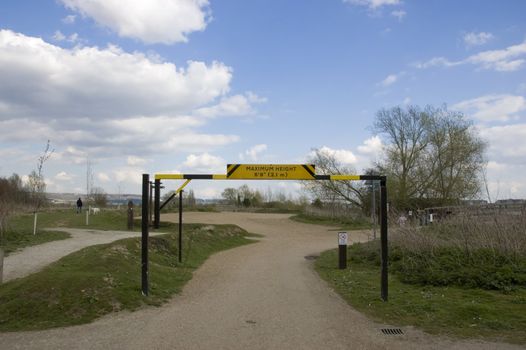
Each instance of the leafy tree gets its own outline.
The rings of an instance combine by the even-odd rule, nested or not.
[[[229,204],[236,204],[238,199],[238,192],[236,189],[232,188],[227,188],[225,189],[224,189],[221,195]]]
[[[423,109],[416,106],[408,106],[407,108],[397,107],[381,110],[377,113],[373,128],[375,132],[384,135],[387,142],[384,152],[384,158],[377,166],[377,171],[388,176],[390,192],[390,200],[396,208],[403,210],[426,205],[444,205],[456,203],[462,199],[474,197],[480,191],[480,173],[484,166],[484,153],[487,145],[479,138],[470,121],[466,120],[462,113],[448,110],[445,106],[440,108],[427,106]]]

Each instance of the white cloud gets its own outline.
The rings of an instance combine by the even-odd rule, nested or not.
[[[0,75],[2,79],[0,86],[0,139],[7,141],[27,141],[35,139],[51,139],[63,148],[70,147],[69,158],[78,163],[84,155],[74,154],[82,151],[94,156],[110,157],[115,155],[170,151],[203,152],[240,140],[237,135],[212,134],[200,133],[195,129],[206,124],[208,117],[229,114],[239,115],[256,113],[252,104],[266,100],[251,92],[241,95],[228,96],[232,74],[232,69],[219,62],[208,63],[189,61],[185,67],[177,67],[172,63],[150,57],[138,52],[128,53],[115,46],[105,48],[77,46],[71,49],[66,49],[50,44],[39,38],[32,37],[6,30],[0,30]],[[207,114],[201,109],[210,104],[216,104]]]
[[[470,33],[466,33],[463,37],[464,43],[465,43],[467,47],[478,46],[486,44],[486,43],[494,38],[494,35],[490,33],[486,32],[478,32],[480,33],[472,32],[468,32]]]
[[[117,47],[111,46],[105,49],[94,47],[76,47],[72,49],[65,49],[49,44],[38,38],[30,37],[3,29],[0,33],[0,75],[4,78],[0,87],[0,100],[9,110],[4,114],[50,116],[57,118],[67,116],[80,118],[85,117],[105,119],[143,115],[149,116],[183,112],[210,102],[228,92],[232,74],[230,68],[217,61],[209,65],[202,62],[189,61],[186,68],[180,68],[169,62],[155,62],[139,52],[127,53]]]
[[[468,115],[483,122],[498,121],[508,121],[513,119],[517,119],[519,113],[526,110],[526,100],[523,96],[511,95],[488,95],[460,102],[452,106],[455,109],[461,110]]]
[[[424,63],[417,63],[415,67],[422,69],[438,66],[450,67],[467,64],[472,64],[477,66],[482,69],[495,70],[495,71],[506,72],[515,71],[522,67],[525,61],[526,53],[526,41],[520,44],[510,46],[504,49],[484,51],[470,56],[465,59],[458,61],[451,61],[443,57],[436,57]]]
[[[326,154],[331,156],[333,157],[339,162],[345,165],[356,164],[357,162],[357,158],[352,151],[343,149],[332,149],[326,146],[322,146],[319,150],[322,154]]]
[[[406,11],[402,10],[396,10],[391,12],[391,15],[395,17],[400,21],[402,21],[405,16],[407,15]]]
[[[397,82],[401,76],[402,77],[405,73],[406,72],[401,72],[397,74],[390,74],[383,80],[379,83],[377,84],[380,86],[385,88]]]
[[[358,146],[358,151],[363,154],[374,156],[375,156],[379,155],[383,148],[383,144],[379,136],[372,136],[364,141],[362,145]]]
[[[255,114],[255,111],[252,104],[255,103],[260,103],[266,101],[266,100],[252,93],[248,93],[246,96],[242,95],[236,95],[224,98],[217,104],[213,106],[201,108],[195,111],[195,115],[211,118],[221,116],[249,116]]]
[[[397,5],[401,4],[401,0],[343,0],[344,3],[348,3],[353,5],[364,6],[365,6],[373,10],[380,8],[387,5]]]
[[[241,157],[243,160],[244,156],[244,155],[248,156],[250,160],[255,161],[259,160],[258,159],[259,154],[267,150],[267,148],[268,148],[266,144],[258,144],[245,151],[245,154]]]
[[[209,15],[208,0],[165,0],[127,1],[124,5],[121,0],[60,0],[67,8],[80,14],[85,17],[90,17],[98,24],[114,31],[120,36],[138,39],[146,43],[160,43],[169,44],[188,41],[188,34],[197,31],[203,31],[206,27],[210,17]]]
[[[416,67],[420,69],[425,69],[437,66],[441,66],[448,67],[456,66],[464,63],[462,62],[453,62],[443,57],[435,57],[423,63],[416,63]]]
[[[106,173],[104,172],[101,172],[97,173],[97,179],[102,182],[105,183],[107,183],[111,181],[111,177]]]
[[[498,71],[512,71],[516,70],[524,63],[524,59],[514,59],[526,55],[526,41],[520,44],[511,46],[501,50],[493,50],[481,52],[468,58],[467,61],[474,64],[480,65],[486,69],[494,69]]]
[[[517,165],[519,164],[526,165],[526,124],[522,123],[523,124],[517,124],[501,126],[484,127],[480,127],[480,133],[483,138],[489,142],[489,155],[491,160],[497,160],[501,163],[513,165]]]
[[[66,37],[61,31],[57,30],[54,34],[52,38],[54,39],[52,40],[58,41],[62,41],[66,39]]]
[[[193,170],[215,172],[213,171],[223,170],[223,173],[226,168],[226,162],[221,157],[213,156],[208,153],[204,153],[199,155],[192,154],[188,155],[183,165],[184,167],[189,168]]]
[[[381,86],[386,87],[395,83],[398,79],[397,75],[393,74],[390,74],[381,82],[380,83]]]
[[[67,36],[60,31],[58,29],[54,34],[52,38],[53,38],[53,40],[58,42],[65,41],[72,43],[76,43],[80,41],[80,39],[78,33],[74,33],[68,36]]]
[[[57,173],[54,178],[58,181],[71,181],[74,177],[75,176],[64,171],[60,171],[62,172]]]
[[[411,102],[412,101],[410,97],[406,97],[402,102],[403,105],[409,105]]]
[[[71,24],[75,23],[76,19],[76,15],[68,15],[66,16],[62,19],[62,20],[63,23],[67,24]]]
[[[124,167],[113,170],[113,176],[117,182],[128,183],[137,185],[142,183],[142,174],[146,172],[144,169],[132,167]]]
[[[143,165],[148,161],[145,159],[140,157],[134,156],[128,156],[127,159],[127,164],[131,166]]]

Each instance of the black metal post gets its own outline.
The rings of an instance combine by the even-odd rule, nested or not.
[[[154,192],[154,228],[158,229],[160,226],[160,196],[161,184],[160,179],[155,179]]]
[[[148,247],[149,225],[149,210],[148,206],[149,202],[149,189],[150,185],[149,178],[149,174],[143,174],[142,193],[142,215],[141,219],[142,225],[141,253],[142,280],[142,293],[144,296],[148,296]]]
[[[178,259],[179,263],[183,262],[182,261],[182,227],[183,207],[183,191],[182,189],[179,193],[179,225],[178,250],[179,248]]]
[[[339,269],[346,269],[347,267],[347,245],[339,245]]]
[[[153,183],[151,180],[149,183],[150,187],[149,188],[149,223],[151,224],[153,221],[152,217],[153,201]]]
[[[380,226],[381,242],[381,298],[384,302],[388,300],[388,234],[387,211],[387,193],[386,180],[384,177],[380,182],[380,193],[381,207],[380,205],[381,213],[380,212],[381,219]]]

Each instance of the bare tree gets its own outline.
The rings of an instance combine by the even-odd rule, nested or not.
[[[36,169],[32,171],[29,175],[28,180],[28,185],[32,207],[33,209],[34,217],[33,234],[36,235],[37,221],[38,213],[40,209],[45,202],[46,198],[46,192],[45,194],[46,186],[43,170],[44,165],[50,158],[54,151],[51,147],[50,140],[48,140],[45,147],[44,151],[39,157],[37,161],[37,165]]]
[[[353,206],[360,208],[363,206],[364,192],[359,183],[350,181],[303,181],[304,188],[316,198],[329,202],[344,202],[349,203]],[[337,160],[335,156],[330,153],[320,149],[314,149],[313,154],[308,161],[316,166],[316,172],[319,174],[329,174],[334,175],[351,174],[355,174],[355,169],[349,166],[345,166]]]
[[[108,202],[107,194],[106,193],[103,188],[99,187],[93,187],[91,190],[90,196],[95,206],[100,207],[106,207]]]

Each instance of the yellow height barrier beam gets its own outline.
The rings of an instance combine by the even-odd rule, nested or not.
[[[239,180],[243,179],[252,180],[299,180],[301,179],[291,179],[275,177],[242,178],[229,177],[225,174],[156,174],[155,177],[156,180],[193,180],[191,179],[200,180]],[[315,175],[310,178],[302,179],[301,180],[321,180],[344,181],[371,180],[369,176],[359,175],[349,175],[345,174],[343,175]]]

